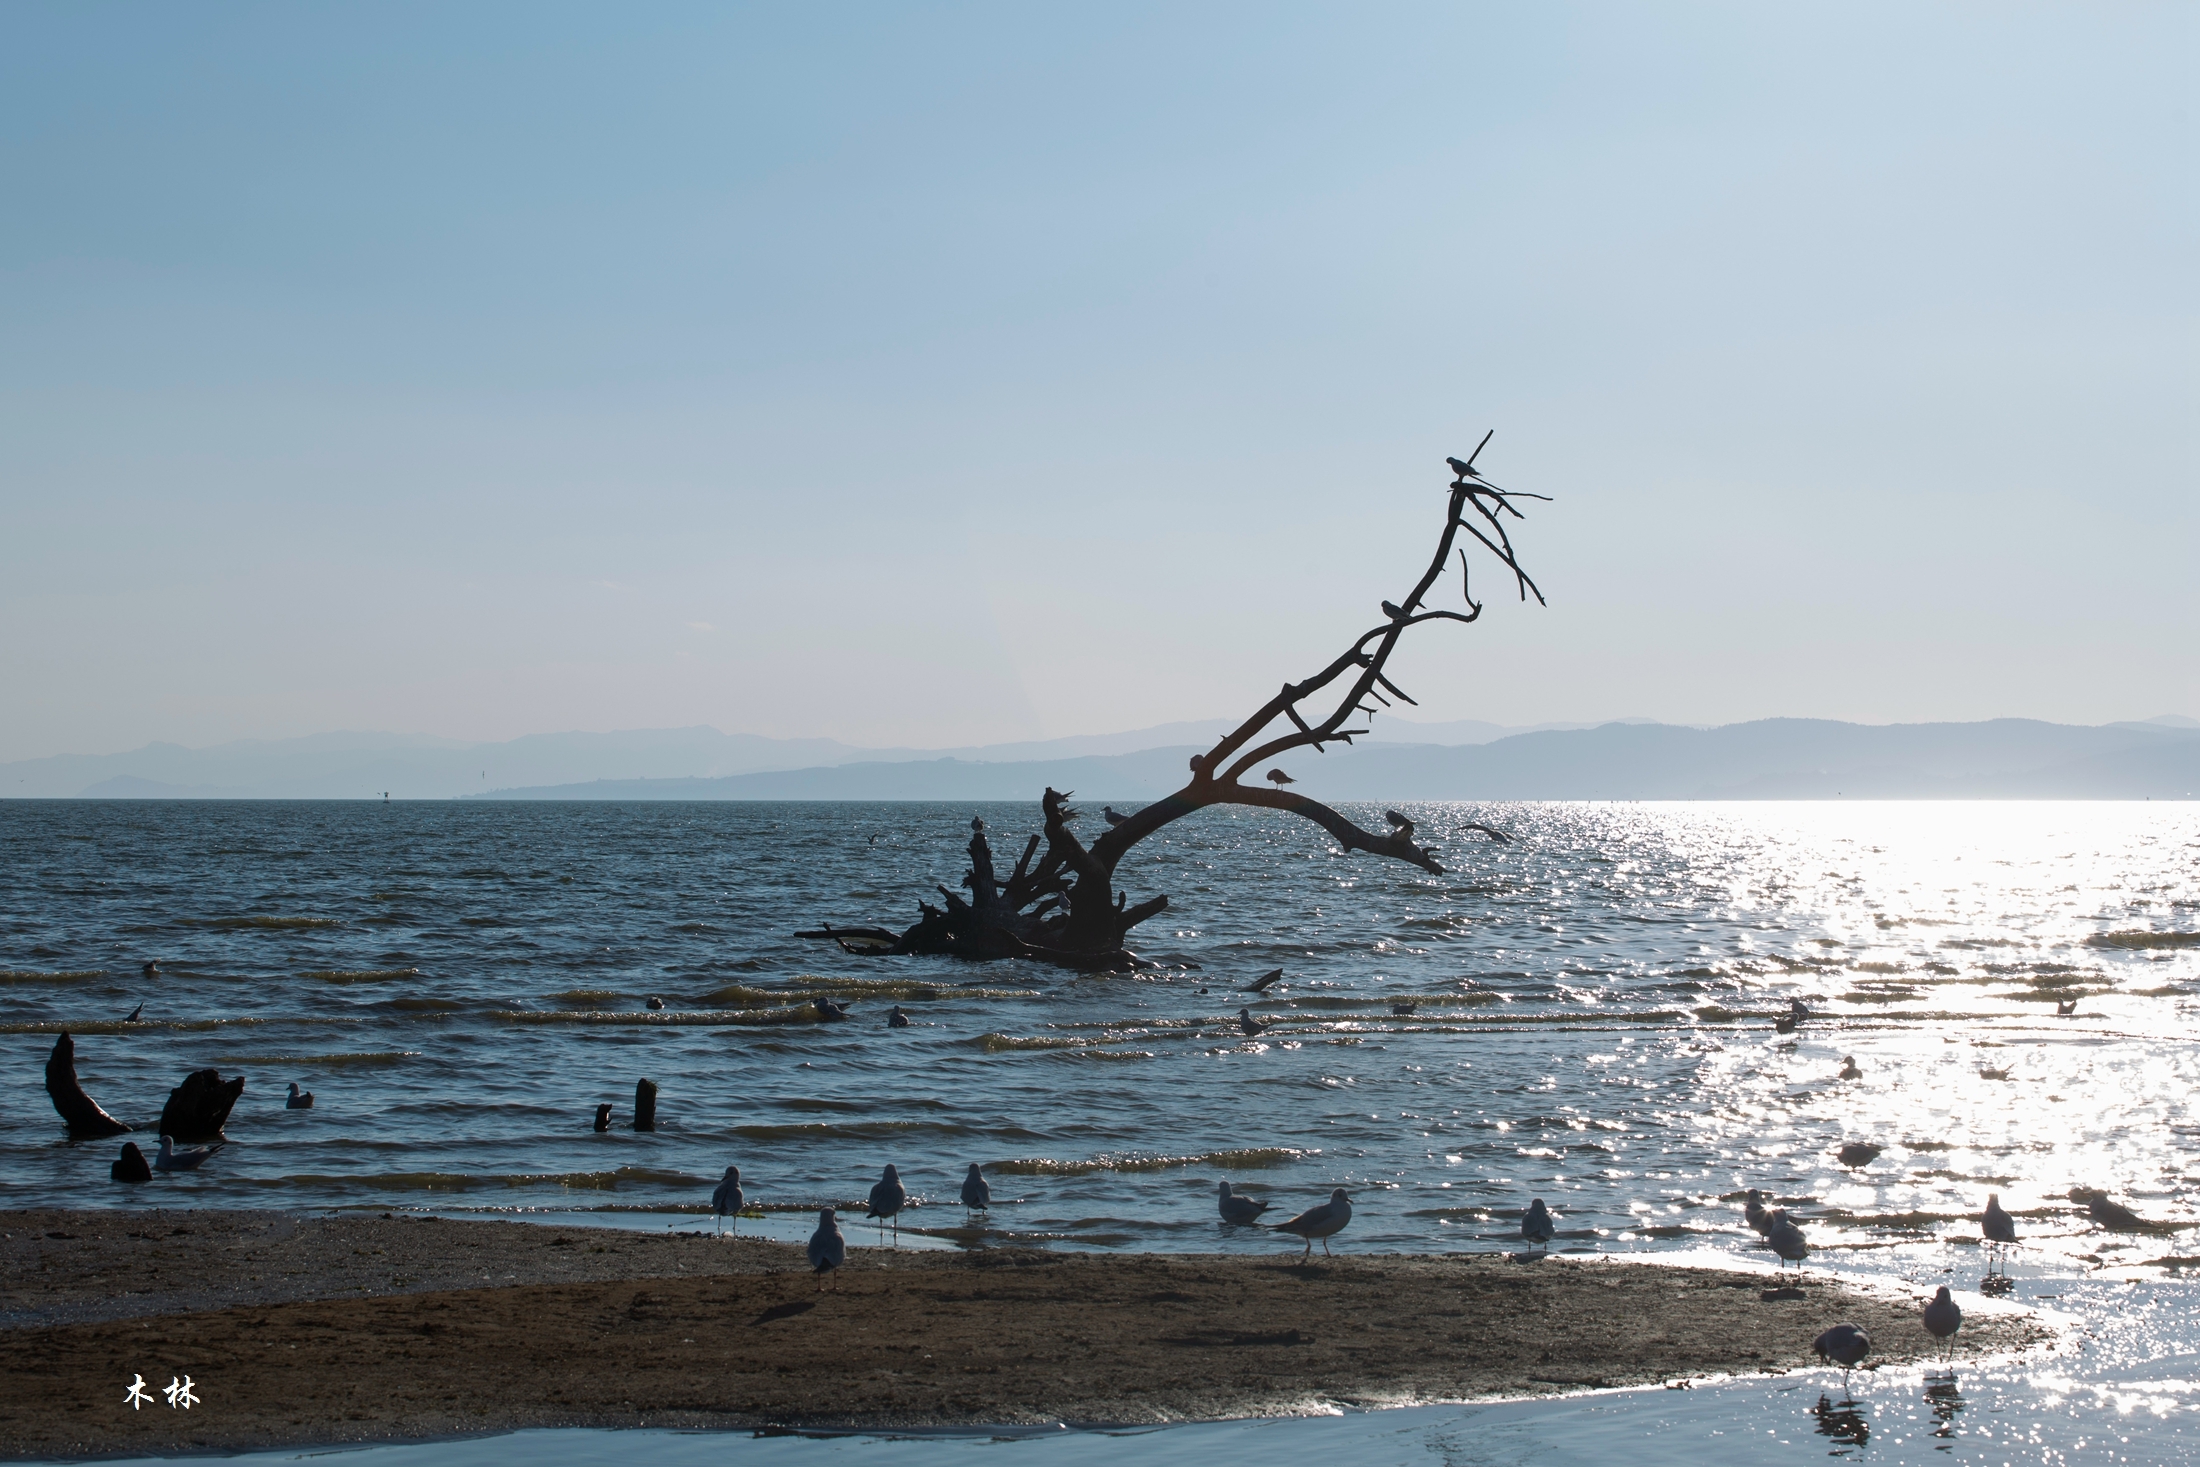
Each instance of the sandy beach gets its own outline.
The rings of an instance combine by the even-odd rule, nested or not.
[[[982,1426],[1056,1421],[1130,1423],[1287,1413],[1637,1384],[1810,1365],[1809,1340],[1834,1321],[1864,1325],[1887,1363],[1934,1353],[1912,1303],[1850,1290],[1816,1270],[1801,1291],[1771,1289],[1771,1275],[1556,1257],[1529,1263],[1488,1255],[1249,1256],[854,1250],[838,1291],[820,1294],[795,1248],[773,1243],[514,1224],[241,1212],[54,1211],[0,1213],[0,1454],[70,1456],[390,1441],[537,1426]],[[2025,1347],[2048,1332],[2026,1317],[1995,1314],[1967,1322],[1958,1357]],[[196,1407],[176,1410],[160,1393],[179,1374],[192,1378]],[[131,1410],[124,1397],[139,1374],[154,1391],[152,1404]]]

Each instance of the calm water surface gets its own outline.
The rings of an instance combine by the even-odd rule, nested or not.
[[[744,1226],[792,1238],[820,1202],[852,1203],[891,1160],[924,1203],[909,1220],[939,1245],[1008,1240],[1096,1248],[1272,1250],[1268,1235],[1220,1229],[1212,1205],[1217,1179],[1295,1210],[1342,1184],[1356,1195],[1350,1249],[1498,1248],[1538,1194],[1561,1215],[1561,1248],[1706,1250],[1766,1262],[1738,1217],[1741,1188],[1763,1186],[1804,1219],[1825,1264],[1891,1281],[1976,1283],[1975,1213],[1997,1191],[2027,1237],[2019,1290],[2108,1301],[2178,1289],[2192,1234],[2104,1234],[2068,1198],[2073,1187],[2108,1188],[2149,1219],[2194,1225],[2200,1050],[2200,809],[2176,804],[1607,804],[1413,808],[1449,875],[1333,853],[1313,827],[1259,811],[1208,811],[1143,844],[1119,874],[1134,899],[1166,891],[1173,905],[1133,940],[1160,972],[1083,978],[1025,965],[855,959],[791,934],[821,921],[906,923],[917,899],[960,880],[970,807],[922,804],[0,803],[0,1042],[19,1084],[0,1091],[5,1204],[110,1205],[112,1144],[68,1145],[35,1078],[60,1027],[76,1035],[85,1088],[125,1121],[148,1123],[185,1070],[211,1065],[249,1077],[218,1163],[132,1194],[168,1205],[405,1208],[662,1227],[691,1216],[729,1162],[768,1211]],[[2200,1330],[2151,1327],[2119,1354],[2121,1379],[2190,1355]],[[639,1076],[661,1086],[659,1132],[589,1131],[597,1101],[627,1112]],[[984,1230],[968,1228],[954,1191],[969,1161],[988,1167],[997,1207]],[[1236,1032],[1237,984],[1278,965],[1287,977],[1251,1006],[1277,1025],[1258,1039]],[[1037,823],[1033,807],[983,806],[1004,861]],[[849,1023],[810,1023],[797,1006],[817,993],[855,1004]],[[2193,1409],[2191,1384],[2147,1388],[2172,1424]],[[1513,831],[1509,846],[1446,833],[1472,818]],[[1886,1148],[1859,1172],[1832,1155],[1850,1139]],[[1667,1397],[1695,1412],[1759,1382]],[[1794,996],[1814,1014],[1792,1037],[1771,1026]],[[281,1108],[289,1080],[317,1093],[313,1111]],[[883,1027],[897,1001],[915,1026]]]

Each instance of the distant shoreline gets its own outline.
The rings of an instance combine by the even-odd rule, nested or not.
[[[819,1293],[797,1247],[766,1242],[502,1223],[249,1212],[36,1211],[0,1212],[0,1455],[62,1457],[388,1442],[545,1426],[968,1428],[1067,1421],[1124,1424],[1270,1415],[1567,1391],[1812,1365],[1808,1342],[1833,1322],[1859,1323],[1873,1335],[1876,1361],[1909,1362],[1937,1353],[1912,1301],[1847,1290],[1816,1270],[1800,1291],[1771,1289],[1771,1273],[1576,1259],[1352,1254],[1347,1232],[1335,1257],[1306,1263],[1282,1240],[1271,1255],[1089,1254],[991,1248],[956,1254],[876,1249],[862,1224],[844,1223],[853,1249],[837,1292]],[[1980,1312],[1959,1336],[1959,1357],[2021,1349],[2049,1335],[2028,1315]],[[199,1400],[189,1413],[167,1406],[159,1390],[188,1373]],[[123,1406],[133,1375],[155,1388],[150,1407]]]

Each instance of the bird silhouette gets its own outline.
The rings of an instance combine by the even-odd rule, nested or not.
[[[1848,1395],[1849,1372],[1869,1355],[1872,1346],[1868,1334],[1859,1327],[1849,1324],[1837,1324],[1817,1337],[1811,1348],[1822,1360],[1842,1366],[1844,1373],[1843,1394]]]
[[[1863,1142],[1851,1142],[1843,1145],[1837,1152],[1837,1158],[1842,1165],[1853,1169],[1865,1167],[1882,1154],[1883,1148],[1875,1144]]]
[[[1240,992],[1263,992],[1283,976],[1284,970],[1280,967],[1264,974],[1245,985],[1241,985]]]
[[[1264,777],[1279,788],[1297,782],[1280,768],[1272,768]]]
[[[1748,1191],[1745,1201],[1745,1220],[1761,1237],[1768,1236],[1771,1230],[1775,1214],[1764,1206],[1763,1195],[1758,1189],[1753,1188]]]
[[[823,996],[815,996],[811,1004],[822,1022],[837,1022],[847,1019],[849,1006],[836,1003]]]
[[[301,1090],[297,1082],[289,1082],[288,1093],[285,1103],[286,1109],[302,1109],[313,1108],[314,1098],[311,1092]]]
[[[892,1008],[887,1020],[887,1026],[891,1028],[910,1027],[911,1021],[907,1015],[897,1003]]]
[[[171,1136],[163,1135],[159,1137],[159,1152],[152,1164],[156,1171],[179,1171],[196,1169],[216,1153],[224,1143],[218,1142],[211,1145],[180,1148],[174,1147]]]
[[[1218,1192],[1218,1209],[1224,1223],[1234,1225],[1249,1225],[1257,1223],[1260,1215],[1271,1207],[1271,1203],[1236,1195],[1228,1181],[1221,1181]]]
[[[1520,1236],[1524,1241],[1546,1246],[1555,1235],[1555,1223],[1542,1199],[1534,1198],[1523,1216],[1520,1226]]]
[[[1855,1080],[1861,1078],[1862,1072],[1852,1056],[1844,1056],[1839,1078],[1843,1080]]]
[[[718,1187],[714,1190],[712,1198],[713,1212],[722,1232],[723,1219],[730,1216],[736,1219],[735,1230],[738,1231],[737,1220],[746,1200],[740,1182],[740,1172],[738,1166],[728,1166]]]
[[[2017,1241],[2013,1218],[2001,1207],[1997,1195],[1990,1195],[1981,1219],[1982,1238],[1989,1246],[1989,1275],[1995,1273],[1998,1259],[2005,1256],[2006,1249]]]
[[[1257,1019],[1250,1014],[1249,1008],[1241,1007],[1239,1018],[1239,1025],[1243,1033],[1248,1036],[1258,1036],[1271,1027],[1274,1021]]]
[[[1484,438],[1467,460],[1463,462],[1454,457],[1446,457],[1447,465],[1452,468],[1457,479],[1463,480],[1471,478],[1481,480],[1482,476],[1474,469],[1473,464],[1494,433],[1494,428],[1485,433]]]
[[[972,819],[970,828],[975,833],[982,833],[986,827],[982,817],[974,816]]]
[[[113,1181],[130,1183],[150,1181],[151,1169],[141,1150],[133,1143],[125,1142],[117,1159],[111,1164],[110,1175]]]
[[[2056,1007],[2058,1016],[2068,1017],[2076,1014],[2079,1000],[2074,998],[2067,1001],[2058,1001]]]
[[[1387,600],[1382,600],[1380,604],[1382,610],[1386,617],[1394,621],[1407,617],[1409,613],[1395,604]]]
[[[1385,819],[1392,827],[1398,837],[1410,841],[1415,833],[1415,822],[1400,812],[1393,810],[1385,810]]]
[[[1766,1233],[1767,1241],[1783,1263],[1792,1262],[1798,1265],[1798,1280],[1801,1273],[1801,1266],[1810,1251],[1807,1240],[1792,1219],[1782,1209],[1771,1216],[1771,1224]]]
[[[1944,1285],[1939,1287],[1934,1298],[1923,1307],[1922,1320],[1929,1334],[1948,1343],[1944,1358],[1952,1354],[1953,1339],[1962,1324],[1962,1310],[1952,1299],[1949,1287]]]
[[[1400,1017],[1412,1017],[1416,1012],[1419,1004],[1414,1001],[1393,1001],[1390,1006],[1390,1011],[1393,1016]]]
[[[149,979],[158,977],[162,973],[157,961],[147,961],[141,967],[142,976]]]
[[[1128,822],[1130,817],[1113,811],[1112,806],[1103,806],[1103,815],[1110,826],[1118,826]]]
[[[961,1186],[961,1200],[969,1211],[990,1211],[990,1187],[978,1163],[971,1163]]]
[[[864,1217],[878,1219],[882,1230],[890,1219],[893,1223],[896,1238],[898,1241],[898,1215],[907,1203],[907,1193],[893,1164],[884,1166],[882,1179],[871,1188],[868,1209]]]
[[[819,1290],[823,1291],[825,1277],[844,1265],[846,1258],[846,1241],[839,1229],[834,1208],[825,1207],[820,1210],[819,1222],[807,1245],[807,1258],[819,1280]],[[837,1278],[834,1285],[837,1291]]]
[[[651,996],[645,1000],[645,1007],[652,1011],[660,1011],[666,1007],[661,997]]]

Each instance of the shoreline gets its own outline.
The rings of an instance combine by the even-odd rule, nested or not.
[[[24,1210],[0,1215],[0,1456],[73,1457],[423,1441],[539,1427],[793,1427],[846,1430],[1154,1424],[1547,1394],[1813,1366],[1809,1341],[1833,1322],[1862,1324],[1889,1365],[1938,1357],[1913,1301],[1853,1289],[1819,1274],[1799,1289],[1773,1289],[1769,1272],[1553,1256],[1522,1263],[1505,1254],[1274,1256],[852,1249],[837,1291],[819,1292],[796,1246],[691,1233],[653,1236],[521,1223],[240,1212]],[[2036,1317],[1982,1309],[1965,1322],[1956,1357],[2009,1353],[2051,1337]],[[159,1388],[187,1373],[200,1400],[190,1412],[169,1408]],[[153,1404],[131,1411],[122,1401],[135,1374],[153,1389]]]

